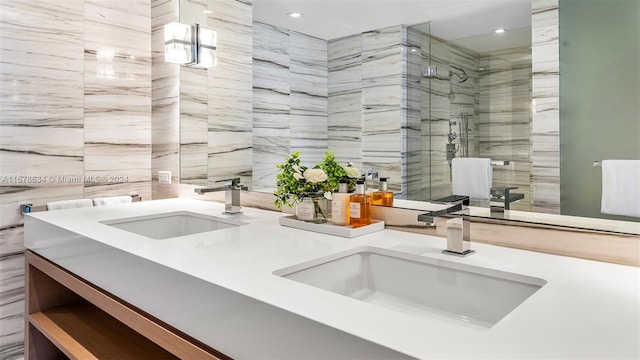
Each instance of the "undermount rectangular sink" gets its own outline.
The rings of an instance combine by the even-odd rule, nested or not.
[[[172,212],[145,216],[124,218],[104,221],[100,223],[107,225],[140,235],[154,239],[165,239],[230,228],[236,226],[245,225],[246,223],[225,218],[206,215],[185,211]]]
[[[413,316],[453,318],[487,328],[493,326],[547,283],[542,279],[443,260],[372,247],[361,247],[342,253],[336,254],[278,270],[274,274],[289,279]]]

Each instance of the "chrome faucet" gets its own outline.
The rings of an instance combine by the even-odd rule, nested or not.
[[[240,185],[240,178],[230,178],[232,179],[227,179],[216,181],[216,183],[223,182],[226,184],[222,187],[212,188],[198,188],[194,189],[194,192],[200,195],[210,192],[225,191],[225,210],[222,214],[242,214],[240,203],[240,190],[247,190],[247,187]]]
[[[434,218],[439,216],[448,215],[456,215],[456,217],[446,221],[447,233],[447,248],[441,252],[450,255],[465,257],[475,252],[470,249],[470,221],[468,211],[468,207],[470,200],[468,196],[462,196],[454,195],[449,197],[441,199],[437,201],[450,205],[446,208],[441,210],[433,211],[418,215],[418,221],[427,223],[429,225],[434,225]]]

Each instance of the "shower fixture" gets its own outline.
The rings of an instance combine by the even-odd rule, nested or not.
[[[454,76],[455,75],[459,78],[458,82],[461,83],[465,82],[469,78],[464,69],[461,68],[454,65],[450,65],[450,67],[459,71],[461,73],[455,72],[450,70],[449,73],[450,77]]]

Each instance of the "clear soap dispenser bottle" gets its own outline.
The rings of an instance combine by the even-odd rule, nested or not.
[[[389,206],[393,206],[393,196],[394,196],[393,192],[389,191],[387,182],[388,178],[381,177],[380,179],[378,191],[374,192],[372,195],[372,199],[373,199],[372,203],[375,205]]]
[[[350,196],[350,223],[352,227],[356,227],[365,226],[371,224],[372,199],[371,195],[365,194],[365,180],[358,180],[356,187],[356,193]]]

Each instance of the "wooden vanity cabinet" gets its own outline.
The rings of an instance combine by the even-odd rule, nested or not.
[[[31,360],[56,359],[137,359],[152,359],[156,360],[169,359],[230,359],[230,358],[164,323],[31,251],[27,250],[25,254],[26,258],[26,317],[25,358]]]

